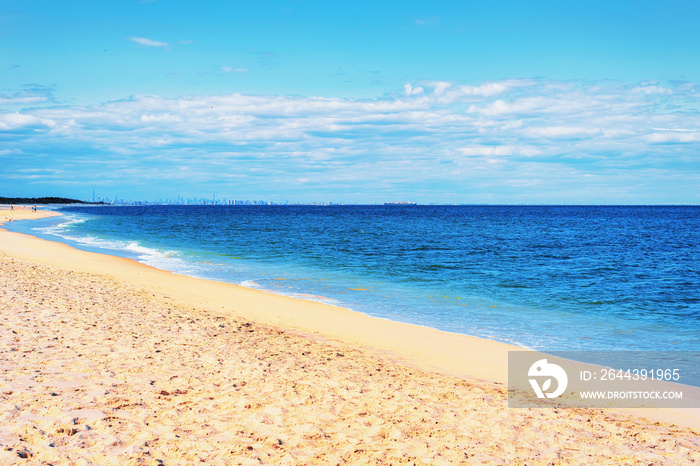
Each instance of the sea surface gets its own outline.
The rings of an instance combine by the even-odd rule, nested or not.
[[[64,217],[13,223],[11,229],[65,242],[80,248],[135,258],[143,263],[182,274],[229,282],[262,290],[339,305],[374,316],[507,342],[536,350],[570,350],[697,351],[700,347],[700,206],[408,206],[73,206],[60,209]]]

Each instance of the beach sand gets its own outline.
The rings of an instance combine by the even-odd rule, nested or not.
[[[172,274],[125,259],[84,252],[65,245],[0,230],[0,464],[167,464],[560,464],[688,464],[700,461],[700,430],[671,422],[604,410],[564,409],[507,409],[505,384],[507,355],[510,345],[372,318],[340,308]],[[0,219],[43,214],[0,211]]]

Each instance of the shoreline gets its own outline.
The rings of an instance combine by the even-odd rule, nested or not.
[[[148,252],[138,251],[129,248],[119,249],[115,246],[100,244],[87,244],[76,238],[65,238],[47,233],[43,234],[34,232],[26,224],[21,228],[17,228],[14,232],[36,237],[43,240],[67,245],[77,250],[134,260],[138,263],[174,274],[203,280],[227,283],[240,287],[274,295],[283,296],[304,301],[310,301],[348,310],[366,316],[382,320],[421,327],[450,334],[463,335],[474,338],[506,344],[518,349],[528,351],[537,351],[528,345],[506,335],[473,333],[465,330],[453,330],[436,324],[425,319],[404,320],[399,316],[372,314],[371,304],[362,303],[354,305],[339,295],[329,294],[328,297],[321,295],[325,292],[320,290],[299,289],[288,291],[278,287],[282,280],[298,280],[294,278],[275,278],[276,284],[260,285],[256,283],[257,277],[234,280],[227,276],[213,276],[206,273],[183,272],[178,271],[178,267],[165,263],[149,262]],[[118,242],[131,243],[130,239]],[[353,285],[348,284],[349,289],[354,290]],[[358,285],[362,288],[367,285]]]
[[[0,462],[23,464],[24,458],[63,460],[77,464],[162,464],[204,461],[210,464],[258,462],[279,464],[355,462],[416,462],[420,464],[452,464],[465,461],[511,464],[564,462],[643,463],[700,461],[698,410],[608,409],[507,409],[506,391],[508,350],[522,348],[489,340],[376,318],[338,307],[175,274],[120,257],[77,250],[67,245],[7,231],[0,226],[0,320],[0,403],[10,408],[0,415]],[[35,218],[56,213],[26,211],[15,217]]]
[[[76,270],[110,276],[130,284],[143,286],[171,297],[183,304],[204,307],[220,313],[231,313],[257,322],[291,329],[353,344],[376,351],[423,369],[463,378],[507,384],[507,352],[527,350],[519,346],[473,336],[443,331],[424,326],[399,322],[372,316],[337,306],[244,287],[239,285],[191,277],[156,268],[128,258],[79,250],[68,245],[2,229],[0,224],[0,235],[7,237],[0,249],[17,258],[59,266],[70,263]],[[20,211],[15,214],[15,220],[61,215],[52,211]],[[479,361],[465,361],[465,355],[479,355]]]
[[[441,330],[424,325],[402,322],[370,315],[340,306],[239,285],[234,283],[190,276],[148,265],[131,258],[100,252],[86,251],[62,242],[37,237],[30,234],[10,232],[2,227],[6,220],[0,214],[0,234],[18,235],[23,239],[19,243],[20,258],[62,266],[66,264],[64,257],[70,257],[82,271],[110,276],[128,283],[141,286],[146,279],[149,289],[155,290],[186,305],[198,306],[214,312],[230,313],[260,323],[293,330],[332,341],[348,343],[418,368],[464,379],[472,379],[499,385],[508,385],[507,369],[508,351],[536,351],[529,348],[487,338]],[[10,221],[37,219],[64,215],[59,212],[41,209],[34,212],[27,206],[16,206]],[[700,428],[700,407],[697,413],[697,424]],[[470,355],[480,355],[476,364]],[[71,257],[72,251],[82,257]]]
[[[419,235],[405,236],[422,228],[420,220],[401,227],[391,215],[387,223],[402,232],[401,241],[361,236],[363,214],[374,215],[373,210],[353,210],[341,216],[343,227],[331,236],[313,237],[315,227],[329,233],[339,227],[334,215],[317,214],[315,209],[272,209],[268,216],[247,208],[229,216],[221,206],[200,207],[158,206],[151,208],[70,208],[61,212],[73,221],[57,226],[58,220],[21,222],[8,229],[73,246],[78,249],[129,258],[168,271],[209,280],[222,281],[277,294],[339,306],[373,316],[506,343],[534,351],[696,350],[697,339],[682,318],[686,314],[682,303],[693,299],[692,287],[684,286],[681,265],[692,271],[696,268],[688,259],[696,248],[687,243],[688,255],[680,252],[663,257],[645,255],[641,267],[604,267],[618,257],[595,247],[588,253],[573,241],[564,240],[581,234],[593,241],[597,233],[590,234],[585,214],[570,232],[553,235],[528,228],[526,244],[495,240],[512,234],[495,218],[485,244],[471,244],[464,234],[458,242],[425,245]],[[450,232],[450,211],[439,211],[440,224]],[[655,217],[652,210],[649,215],[640,212],[640,228]],[[278,239],[268,235],[281,228],[290,230]],[[476,211],[459,215],[460,221],[485,212]],[[653,268],[657,260],[666,260],[670,268]],[[569,213],[558,219],[543,220],[560,226]],[[91,211],[105,218],[93,224]],[[191,225],[195,228],[186,234],[181,225]],[[616,226],[617,237],[625,237],[623,230]],[[227,240],[228,230],[240,233]],[[345,234],[350,231],[357,232],[357,240]],[[563,249],[560,256],[548,248]],[[184,233],[169,234],[170,228]],[[434,226],[429,230],[441,237]]]

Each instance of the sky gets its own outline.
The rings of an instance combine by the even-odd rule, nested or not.
[[[197,197],[277,201],[369,203],[408,200],[421,203],[700,204],[700,2],[694,1],[431,1],[231,1],[123,0],[116,2],[33,0],[4,0],[0,5],[0,196],[61,196],[83,199],[104,196],[138,200]]]

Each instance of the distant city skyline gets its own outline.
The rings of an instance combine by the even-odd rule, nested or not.
[[[99,3],[7,0],[0,9],[0,195],[30,197],[57,196],[87,199],[93,189],[126,199],[199,198],[216,191],[229,199],[265,199],[269,202],[313,202],[325,198],[347,203],[371,203],[409,200],[420,203],[700,204],[700,3],[675,0],[662,3],[648,1],[532,2],[505,1],[483,2],[343,2],[280,0],[245,2],[132,1]]]
[[[330,206],[357,205],[482,205],[617,205],[606,203],[602,204],[550,203],[511,203],[505,204],[477,203],[453,203],[425,202],[417,203],[409,199],[401,200],[376,200],[372,202],[365,202],[361,203],[332,200],[298,201],[287,200],[281,201],[273,201],[262,199],[230,199],[226,197],[199,197],[185,198],[181,197],[173,198],[161,197],[149,199],[138,199],[124,198],[117,196],[112,197],[106,196],[94,196],[83,200],[96,203],[100,202],[112,205],[122,206],[149,205],[213,205],[236,206],[282,206],[307,205]],[[663,205],[688,206],[697,206],[697,204],[687,202],[683,203],[665,204]]]

